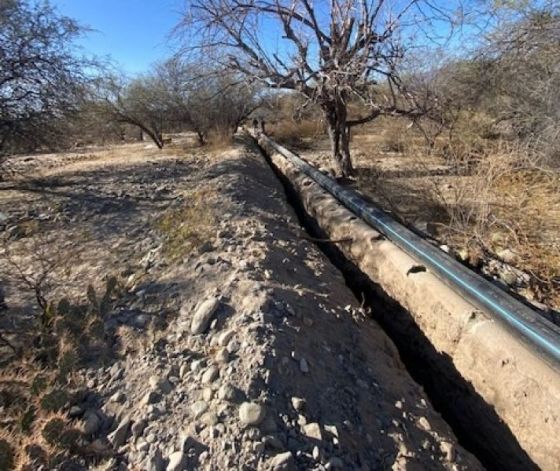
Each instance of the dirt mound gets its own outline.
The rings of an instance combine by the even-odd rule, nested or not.
[[[394,345],[375,323],[367,319],[340,274],[311,242],[303,237],[297,220],[285,201],[283,189],[258,151],[244,143],[233,150],[206,160],[190,174],[168,184],[168,206],[147,208],[142,218],[153,222],[128,236],[130,244],[144,244],[152,257],[142,267],[144,277],[132,276],[129,298],[174,312],[166,328],[146,334],[151,324],[131,313],[133,326],[123,330],[122,321],[108,315],[107,320],[121,329],[117,342],[120,354],[105,368],[93,365],[79,373],[92,393],[73,406],[72,414],[88,426],[89,440],[99,449],[110,450],[111,459],[102,464],[106,469],[116,466],[150,470],[213,469],[481,469],[479,462],[457,444],[455,437],[402,366]],[[196,244],[183,222],[194,226],[202,219],[206,228]],[[198,208],[194,213],[172,203],[179,194],[187,208]],[[177,253],[181,239],[189,246],[185,253]],[[149,320],[159,314],[153,309],[147,314]],[[178,219],[165,217],[172,210]],[[120,312],[128,306],[125,296]],[[174,249],[166,253],[170,239]],[[140,178],[131,186],[143,184]]]

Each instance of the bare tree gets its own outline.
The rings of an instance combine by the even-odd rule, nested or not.
[[[131,81],[116,77],[108,77],[100,81],[96,90],[94,100],[98,108],[98,112],[117,122],[129,124],[135,126],[148,135],[160,150],[164,147],[163,130],[168,118],[167,102],[168,94],[162,82],[152,76],[144,76]]]
[[[353,170],[349,147],[351,127],[370,121],[383,114],[413,114],[418,113],[410,94],[403,91],[399,75],[399,64],[406,51],[403,39],[404,34],[429,28],[429,18],[438,21],[451,19],[447,12],[427,1],[413,0],[394,2],[383,0],[335,0],[315,2],[311,0],[192,0],[188,11],[178,30],[191,34],[189,41],[199,40],[197,46],[207,54],[218,51],[217,59],[226,57],[225,66],[271,87],[296,90],[320,106],[328,127],[334,161],[343,176],[351,175]],[[359,100],[368,106],[368,113],[351,119],[348,114],[348,105],[351,100]],[[281,49],[274,50],[270,45],[276,42],[281,43]]]
[[[0,154],[31,150],[44,145],[55,146],[64,133],[64,123],[76,112],[83,96],[84,86],[96,64],[82,56],[73,43],[84,31],[76,21],[60,15],[48,2],[31,2],[24,0],[0,0]]]
[[[242,122],[253,112],[261,106],[262,100],[259,94],[259,87],[249,83],[240,74],[184,61],[177,57],[174,57],[156,67],[154,75],[160,82],[166,93],[166,107],[169,120],[195,132],[201,145],[205,144],[209,133],[213,131],[223,134],[234,134]]]

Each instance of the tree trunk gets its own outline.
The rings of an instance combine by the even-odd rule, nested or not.
[[[347,124],[347,111],[345,103],[341,100],[337,100],[336,102],[330,103],[324,108],[325,118],[327,125],[333,161],[339,174],[345,178],[352,176],[354,172],[349,148],[350,144],[350,130]]]
[[[200,131],[196,131],[197,136],[198,140],[200,146],[204,146],[206,142],[205,141],[205,137],[204,133]]]
[[[164,145],[163,140],[160,133],[156,131],[153,131],[147,128],[148,127],[141,126],[141,129],[149,136],[159,149],[162,149]]]

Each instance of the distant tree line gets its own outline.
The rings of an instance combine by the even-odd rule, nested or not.
[[[202,67],[175,57],[155,65],[148,73],[131,79],[116,73],[109,65],[87,57],[75,45],[76,38],[88,31],[75,21],[61,15],[46,2],[30,2],[26,0],[0,0],[0,155],[49,149],[61,149],[85,143],[102,143],[122,140],[131,129],[137,129],[136,136],[143,135],[148,137],[161,149],[164,144],[163,133],[173,131],[195,131],[201,144],[205,144],[212,133],[233,134],[242,122],[261,104],[263,95],[258,88],[231,71],[224,71],[209,63]]]
[[[421,47],[403,39],[408,33],[434,23],[457,25],[450,7],[438,8],[429,2],[342,1],[320,10],[310,1],[226,0],[193,1],[177,32],[183,37],[190,55],[181,54],[156,64],[146,74],[129,79],[115,72],[107,65],[84,55],[74,41],[88,31],[75,21],[61,15],[48,3],[19,0],[0,0],[0,155],[38,150],[65,148],[82,143],[102,143],[141,135],[148,136],[161,149],[166,132],[193,131],[203,146],[212,134],[232,135],[240,124],[265,104],[280,113],[296,101],[301,106],[291,114],[309,114],[323,122],[331,141],[333,158],[341,175],[350,175],[353,169],[349,146],[352,128],[383,116],[405,118],[423,132],[430,143],[443,132],[451,133],[458,119],[474,114],[485,119],[486,132],[522,140],[559,162],[560,144],[560,14],[557,2],[545,1],[482,3],[486,27],[475,50],[432,64],[433,50],[422,56]],[[262,46],[261,25],[276,24],[281,40],[288,43],[283,55]],[[198,33],[195,41],[190,35],[195,27]]]

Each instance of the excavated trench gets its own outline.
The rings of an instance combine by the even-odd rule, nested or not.
[[[555,450],[547,444],[543,444],[544,453],[540,453],[537,460],[527,452],[526,440],[524,446],[492,402],[478,391],[471,378],[467,378],[457,367],[457,361],[430,337],[433,333],[417,323],[417,319],[394,292],[389,293],[385,287],[363,271],[359,263],[351,259],[352,247],[345,247],[344,237],[349,233],[343,231],[334,235],[332,230],[325,230],[316,214],[310,214],[309,207],[312,198],[301,197],[301,181],[299,188],[285,175],[285,169],[280,169],[266,150],[261,146],[262,153],[284,186],[289,203],[293,206],[303,227],[312,237],[322,241],[316,242],[319,247],[342,273],[348,286],[359,300],[369,311],[371,317],[381,325],[394,342],[409,373],[426,391],[433,405],[453,429],[461,444],[478,458],[487,469],[555,469],[558,457],[546,457],[547,450]],[[426,268],[420,265],[413,265],[406,273],[407,278],[424,274]],[[556,407],[557,403],[536,405],[542,414],[547,415],[545,409]],[[471,315],[478,322],[483,313],[473,311]],[[543,422],[557,422],[555,417],[543,417]],[[307,188],[312,184],[308,178],[302,187]],[[335,239],[344,241],[339,243],[327,242]],[[350,220],[358,220],[356,216],[347,217]],[[531,395],[522,390],[520,394]],[[512,384],[504,384],[505,389]]]

